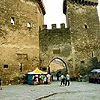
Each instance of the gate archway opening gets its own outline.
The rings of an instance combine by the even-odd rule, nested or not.
[[[52,59],[50,63],[49,62],[49,66],[48,66],[51,73],[56,74],[59,72],[64,73],[66,74],[67,72],[67,66],[65,62],[64,63],[64,59],[63,61],[62,59],[57,57],[57,58]]]

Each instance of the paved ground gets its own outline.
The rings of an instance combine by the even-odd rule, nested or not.
[[[63,86],[65,87],[58,85],[61,83],[59,82],[52,82],[52,84],[46,85],[15,85],[3,86],[3,90],[0,90],[0,100],[100,100],[100,84],[96,84],[85,82],[71,82],[71,85],[69,86]]]

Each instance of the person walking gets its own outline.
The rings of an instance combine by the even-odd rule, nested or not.
[[[67,72],[66,78],[64,79],[66,79],[65,83],[65,87],[67,84],[69,87],[70,83],[70,76]]]
[[[48,78],[47,82],[48,80],[48,84],[50,84],[50,80],[51,76],[50,74],[47,74],[47,80]]]
[[[60,86],[63,86],[61,85],[65,86],[64,85],[65,78],[63,74],[62,74],[60,78],[61,82]]]
[[[33,86],[34,84],[34,76],[33,74],[32,81]]]
[[[44,84],[48,84],[48,79],[47,75],[45,75],[44,80]]]

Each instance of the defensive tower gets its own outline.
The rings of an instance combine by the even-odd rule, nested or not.
[[[42,28],[43,23],[44,25],[44,21],[45,9],[42,0],[0,0],[0,76],[2,76],[4,80],[3,83],[9,84],[9,83],[13,82],[17,83],[23,80],[21,80],[29,71],[33,71],[35,68],[35,67],[39,66],[39,32]],[[14,80],[15,79],[17,80]]]
[[[64,4],[63,9],[64,14],[66,14],[67,24],[68,27],[70,31],[71,39],[71,53],[73,65],[73,67],[76,72],[82,70],[84,70],[84,73],[88,68],[89,70],[89,66],[93,66],[90,63],[91,59],[97,58],[99,62],[100,60],[100,50],[99,52],[100,45],[100,41],[99,43],[100,37],[100,28],[98,15],[97,10],[98,1],[96,0],[64,0]],[[99,66],[94,66],[97,67]]]

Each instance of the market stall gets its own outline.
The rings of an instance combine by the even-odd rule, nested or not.
[[[45,72],[41,70],[37,67],[34,71],[28,73],[28,84],[32,85],[33,84],[35,83],[33,82],[37,82],[37,84],[40,80],[39,81],[40,77],[40,76],[47,75],[47,72]]]
[[[89,80],[90,83],[95,83],[100,84],[100,69],[93,69],[92,71],[91,69]]]

